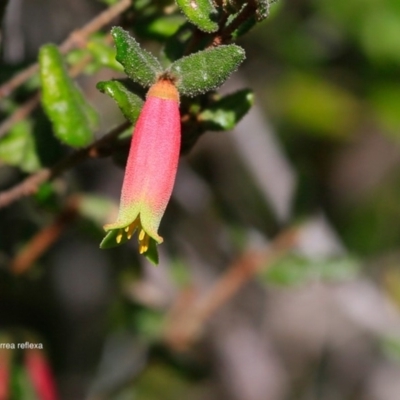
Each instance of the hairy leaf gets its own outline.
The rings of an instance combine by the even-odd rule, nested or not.
[[[214,32],[218,30],[218,25],[216,21],[217,11],[213,4],[211,0],[176,0],[176,2],[189,21],[195,25],[201,30],[207,32]]]
[[[139,116],[141,109],[143,105],[143,100],[138,96],[130,91],[122,82],[114,80],[109,81],[105,81],[97,83],[97,88],[103,93],[108,95],[115,100],[118,106],[124,115],[130,122],[135,123]]]
[[[162,72],[162,68],[159,62],[152,54],[141,48],[134,38],[129,35],[128,32],[119,27],[114,27],[111,32],[115,42],[117,54],[116,57],[117,61],[121,63],[128,77],[143,86],[148,87],[156,81],[158,76]]]
[[[176,78],[176,85],[180,93],[184,95],[193,96],[204,93],[217,88],[236,70],[239,65],[245,58],[245,53],[243,49],[236,45],[233,44],[229,45],[224,45],[198,52],[178,60],[171,65],[168,71],[172,76]]]
[[[75,147],[81,147],[90,143],[93,138],[93,131],[97,125],[98,121],[98,117],[96,112],[88,103],[81,92],[69,76],[66,70],[60,53],[58,49],[55,45],[50,44],[42,47],[39,54],[40,74],[42,89],[42,104],[47,115],[52,123],[55,136],[68,145]]]

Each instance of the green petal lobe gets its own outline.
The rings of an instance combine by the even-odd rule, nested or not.
[[[127,242],[128,240],[126,235],[123,235],[122,238],[118,244],[117,239],[117,237],[119,233],[120,229],[114,229],[116,230],[111,230],[107,232],[106,236],[105,236],[100,244],[100,248],[103,249],[107,249],[119,246]]]
[[[121,245],[125,243],[129,240],[126,235],[122,235],[122,237],[118,243],[117,241],[117,237],[120,233],[120,229],[116,229],[108,231],[100,244],[100,249],[109,249]],[[152,238],[150,238],[149,243],[149,247],[147,251],[143,255],[151,262],[156,265],[159,263],[159,259],[158,254],[157,245],[156,241]]]
[[[158,254],[157,245],[156,241],[154,239],[150,238],[149,244],[149,248],[148,249],[144,254],[149,261],[156,265],[159,263],[159,258]]]

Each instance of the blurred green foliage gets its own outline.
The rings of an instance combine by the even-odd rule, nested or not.
[[[17,167],[26,172],[34,172],[40,168],[40,161],[37,154],[34,139],[32,133],[32,121],[24,120],[13,126],[8,135],[1,141],[0,152],[0,160],[9,165]]]
[[[360,262],[353,257],[348,256],[338,257],[327,259],[310,259],[306,257],[294,254],[289,254],[267,268],[262,274],[262,279],[270,284],[280,286],[303,285],[309,282],[321,281],[332,282],[348,281],[356,278],[360,270]]]
[[[399,171],[395,166],[387,167],[391,172],[383,173],[381,180],[364,191],[362,196],[351,202],[341,201],[340,189],[334,186],[338,180],[346,180],[345,174],[338,163],[349,148],[357,148],[369,136],[382,137],[376,140],[393,147],[398,147],[400,130],[399,107],[400,103],[399,52],[400,7],[398,1],[322,1],[303,1],[295,5],[291,1],[282,2],[277,14],[273,14],[268,23],[251,32],[244,40],[256,46],[249,56],[261,60],[258,53],[268,60],[269,73],[264,82],[256,75],[249,74],[249,81],[260,88],[256,94],[264,98],[266,111],[278,127],[278,132],[300,176],[297,201],[297,212],[303,215],[323,204],[347,246],[361,255],[369,255],[396,249],[400,239],[400,234],[397,228],[399,195],[397,188]],[[346,158],[349,171],[358,171],[359,175],[354,184],[344,188],[350,193],[343,193],[343,198],[352,197],[351,193],[368,180],[368,165],[377,164],[377,170],[381,170],[386,155],[374,153],[375,147],[360,161],[355,150],[353,163]]]
[[[55,45],[47,45],[42,47],[39,56],[42,93],[42,103],[47,114],[53,125],[55,136],[63,142],[74,147],[81,147],[88,144],[93,140],[94,132],[98,124],[98,116],[96,112],[90,105],[68,75],[60,53]]]

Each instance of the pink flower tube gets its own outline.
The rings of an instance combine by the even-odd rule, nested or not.
[[[160,80],[149,89],[146,100],[134,130],[123,182],[119,212],[116,222],[103,226],[108,233],[99,247],[108,248],[123,243],[131,238],[135,231],[138,230],[139,253],[148,256],[152,261],[157,263],[157,257],[156,244],[162,243],[163,239],[158,233],[160,222],[172,193],[179,159],[181,135],[181,130],[179,108],[179,94],[173,83],[168,80]]]
[[[58,397],[56,391],[55,384],[52,372],[46,358],[41,350],[27,350],[25,357],[25,361],[26,367],[29,377],[37,395],[38,399],[43,400],[57,400]]]
[[[4,349],[0,349],[0,400],[8,400],[10,396],[10,352],[13,350]]]

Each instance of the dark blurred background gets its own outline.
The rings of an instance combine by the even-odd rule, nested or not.
[[[33,199],[23,199],[0,211],[0,336],[10,341],[31,335],[43,344],[62,399],[214,400],[400,400],[400,4],[399,0],[281,0],[271,6],[271,16],[238,41],[248,55],[245,63],[221,89],[226,93],[247,86],[255,91],[255,105],[233,132],[206,132],[189,154],[182,158],[173,197],[161,225],[160,265],[155,267],[137,255],[134,241],[115,250],[99,250],[102,223],[110,220],[119,198],[123,172],[110,158],[85,162],[41,190]],[[44,43],[61,41],[100,12],[106,4],[95,0],[10,0],[4,25],[0,71],[1,82],[36,60],[38,49]],[[20,277],[10,272],[9,266],[37,231],[52,224],[60,210],[46,201],[52,196],[59,201],[79,192],[88,208],[64,225],[54,244]],[[78,82],[101,115],[105,130],[124,119],[113,103],[94,88],[97,81],[117,75],[103,70],[94,75],[79,77]],[[25,173],[6,164],[0,154],[0,189],[6,189],[20,180]],[[46,144],[51,143],[49,123],[37,113],[28,122]],[[24,380],[22,363],[15,359],[16,387]],[[47,151],[49,165],[59,158],[63,150]],[[255,273],[252,269],[253,257],[261,257],[262,267]],[[18,393],[14,399],[36,399]],[[22,88],[14,100],[27,96]],[[1,112],[9,110],[6,99]]]

